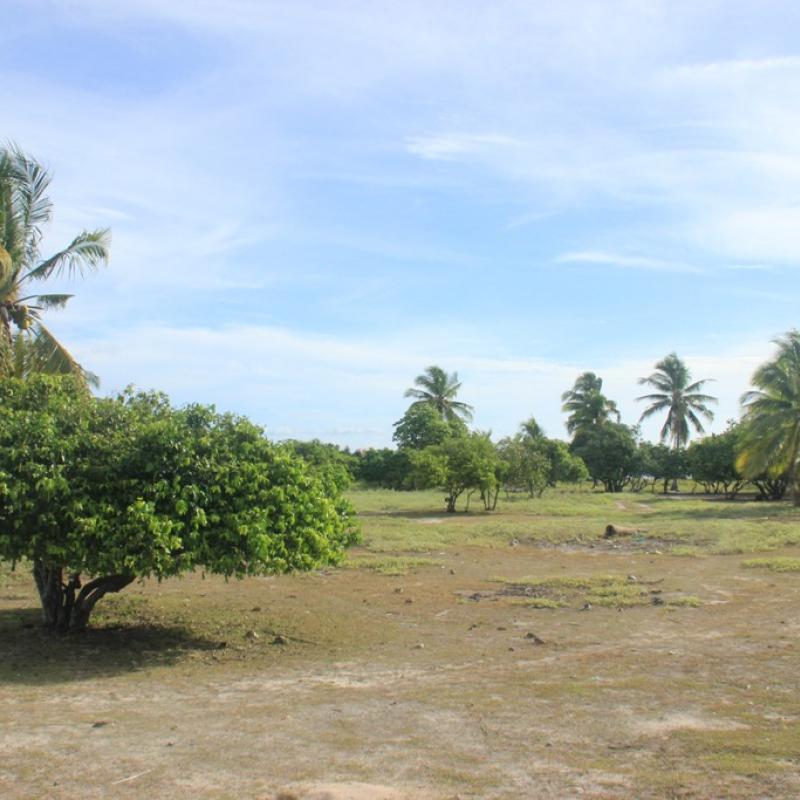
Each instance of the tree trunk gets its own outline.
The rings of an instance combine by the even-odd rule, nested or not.
[[[107,593],[120,591],[136,578],[132,575],[114,575],[97,578],[82,586],[79,574],[72,574],[66,584],[63,579],[63,567],[48,565],[38,559],[33,565],[33,574],[41,600],[44,626],[48,629],[64,633],[69,632],[79,632],[84,631],[96,603]]]

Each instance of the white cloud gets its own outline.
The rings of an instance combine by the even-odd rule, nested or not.
[[[406,147],[409,153],[431,160],[455,160],[461,157],[505,149],[517,147],[520,142],[512,137],[499,134],[488,133],[486,134],[447,133],[435,135],[408,137]]]
[[[800,206],[790,207],[768,207],[734,210],[706,220],[704,224],[694,226],[694,238],[709,249],[736,259],[766,260],[796,266],[800,258]]]
[[[556,263],[580,263],[604,265],[648,271],[702,274],[706,271],[693,265],[640,256],[632,256],[600,251],[578,251],[561,254],[556,259]]]

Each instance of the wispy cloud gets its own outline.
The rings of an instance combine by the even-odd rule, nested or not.
[[[454,160],[467,156],[492,151],[512,149],[519,146],[520,142],[513,137],[495,133],[477,134],[457,133],[407,137],[406,148],[409,153],[431,160]]]
[[[633,256],[601,251],[576,251],[562,254],[555,259],[557,263],[568,263],[591,264],[649,271],[702,274],[707,271],[694,265],[640,256]]]
[[[776,56],[772,57],[741,59],[729,59],[688,64],[672,67],[662,72],[664,79],[692,82],[699,80],[740,80],[746,77],[759,77],[764,73],[780,71],[793,71],[800,72],[800,56]]]

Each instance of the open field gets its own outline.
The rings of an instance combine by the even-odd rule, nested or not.
[[[53,639],[40,632],[33,584],[25,568],[0,574],[0,798],[60,798],[385,798],[783,798],[800,796],[800,512],[787,505],[640,494],[547,493],[540,500],[501,502],[496,513],[443,514],[440,493],[353,492],[352,499],[362,516],[363,544],[352,551],[344,569],[231,583],[199,575],[163,583],[145,582],[101,602],[93,628],[84,637]],[[601,538],[608,522],[644,531],[618,540]]]

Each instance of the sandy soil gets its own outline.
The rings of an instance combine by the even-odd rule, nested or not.
[[[362,568],[234,583],[197,576],[161,584],[147,583],[110,602],[95,631],[81,641],[53,642],[32,627],[33,593],[22,575],[0,590],[0,796],[9,800],[40,798],[260,798],[274,800],[453,800],[457,798],[784,798],[800,796],[800,576],[742,571],[739,556],[684,558],[640,552],[541,549],[523,544],[511,548],[468,548],[428,554],[436,563],[393,577]],[[700,608],[648,603],[632,607],[583,607],[580,596],[563,609],[536,609],[498,593],[495,577],[607,575],[630,575],[668,597],[697,596]],[[174,623],[190,633],[167,635]]]

